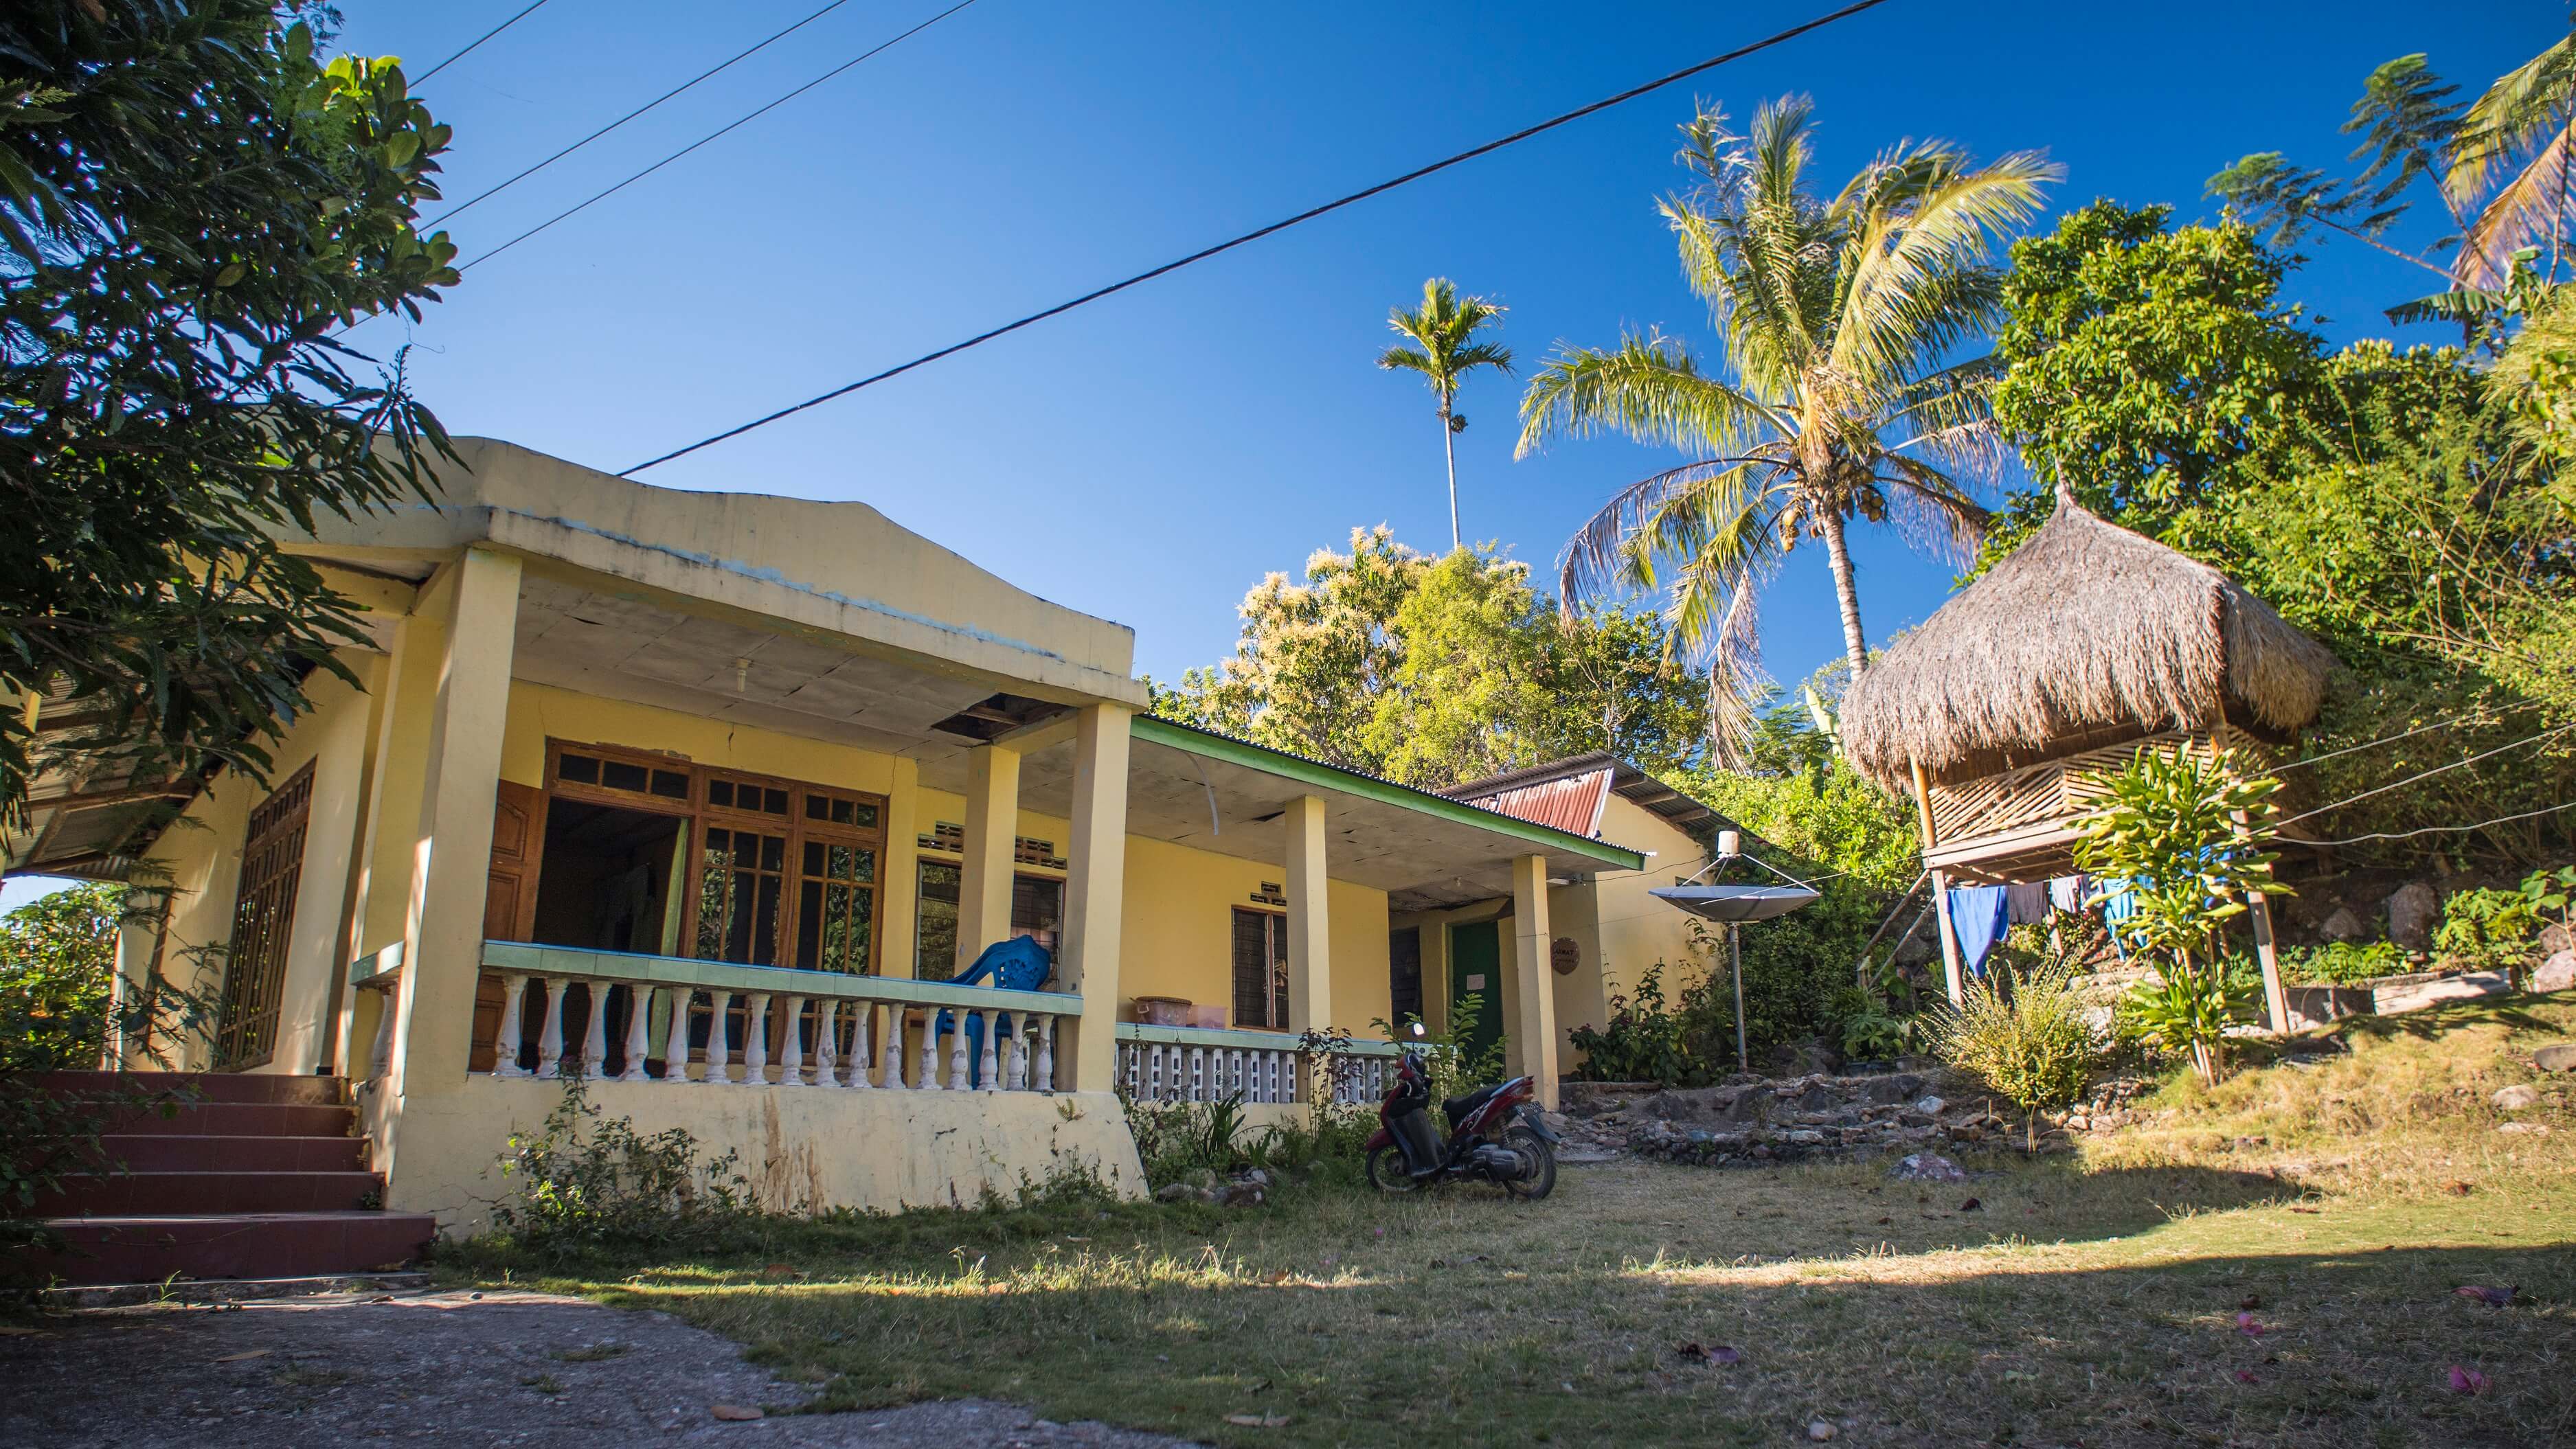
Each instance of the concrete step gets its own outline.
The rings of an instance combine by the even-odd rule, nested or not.
[[[57,1286],[156,1283],[178,1275],[198,1280],[307,1278],[397,1270],[416,1264],[436,1237],[435,1222],[429,1215],[358,1211],[267,1213],[204,1213],[53,1218],[45,1223],[64,1243],[57,1251],[24,1255],[25,1271]]]
[[[334,1139],[349,1139],[354,1125],[354,1109],[348,1106],[247,1102],[212,1102],[169,1109],[147,1108],[117,1112],[104,1128],[109,1136],[320,1137]]]
[[[166,1280],[142,1283],[104,1284],[48,1289],[40,1295],[45,1307],[61,1309],[123,1307],[165,1303],[214,1304],[335,1294],[378,1294],[427,1290],[431,1276],[424,1272],[392,1271],[270,1279]]]
[[[48,1217],[104,1217],[198,1213],[251,1214],[313,1213],[364,1209],[380,1201],[383,1185],[374,1173],[363,1171],[280,1171],[182,1170],[70,1175],[36,1199],[35,1213]]]
[[[366,1142],[355,1137],[183,1134],[109,1134],[100,1140],[106,1161],[131,1172],[278,1172],[299,1173],[364,1171]]]
[[[275,1073],[187,1073],[153,1072],[121,1073],[89,1071],[40,1073],[28,1079],[30,1085],[49,1092],[87,1096],[118,1095],[140,1091],[159,1094],[185,1094],[202,1103],[254,1103],[329,1106],[345,1105],[350,1099],[345,1078]]]

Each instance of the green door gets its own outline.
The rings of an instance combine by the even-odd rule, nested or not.
[[[1501,983],[1498,921],[1487,921],[1450,926],[1450,959],[1451,1025],[1462,1049],[1472,1052],[1487,1048],[1502,1035]],[[1480,998],[1471,1014],[1466,1008],[1465,998],[1471,995]]]

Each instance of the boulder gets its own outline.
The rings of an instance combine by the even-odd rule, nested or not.
[[[2576,952],[2576,931],[2561,923],[2550,923],[2540,929],[2535,939],[2535,948],[2540,955],[2547,957],[2563,952]]]
[[[1902,1158],[1888,1174],[1893,1179],[1903,1181],[1944,1182],[1965,1181],[1967,1175],[1955,1163],[1936,1153],[1914,1153]]]
[[[2357,915],[2347,907],[2338,906],[2319,926],[2319,934],[2331,941],[2346,942],[2359,942],[2367,935],[2366,927]]]
[[[2564,1072],[2576,1072],[2576,1044],[2561,1043],[2543,1047],[2536,1051],[2533,1058],[2534,1065],[2543,1071]]]
[[[1915,1110],[1927,1116],[1937,1117],[1947,1105],[1944,1099],[1936,1095],[1923,1097],[1914,1104]]]
[[[2518,1084],[2501,1088],[2491,1095],[2490,1102],[2495,1108],[2505,1111],[2522,1110],[2536,1105],[2540,1099],[2540,1093],[2530,1085]]]
[[[2440,897],[2431,885],[2418,881],[2402,886],[2384,901],[2389,940],[2403,949],[2418,951],[2429,950],[2441,911]]]
[[[1198,1199],[1199,1190],[1184,1182],[1173,1182],[1166,1185],[1156,1191],[1154,1195],[1157,1200],[1165,1202],[1175,1202]]]
[[[2546,993],[2576,990],[2576,949],[2562,949],[2548,956],[2532,975],[2530,989],[2535,992]]]

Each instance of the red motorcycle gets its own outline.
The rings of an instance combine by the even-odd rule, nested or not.
[[[1453,1180],[1493,1181],[1512,1197],[1536,1200],[1548,1195],[1556,1181],[1555,1134],[1547,1127],[1534,1098],[1533,1078],[1524,1076],[1446,1100],[1440,1106],[1450,1128],[1445,1142],[1431,1124],[1429,1080],[1419,1052],[1403,1052],[1398,1071],[1380,1106],[1381,1128],[1366,1143],[1366,1172],[1371,1183],[1384,1192],[1406,1192]]]

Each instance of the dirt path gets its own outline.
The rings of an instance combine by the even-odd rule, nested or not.
[[[413,1293],[273,1300],[229,1308],[156,1307],[78,1312],[0,1331],[0,1443],[19,1449],[205,1449],[299,1449],[318,1444],[431,1441],[443,1449],[626,1449],[639,1443],[934,1449],[1083,1446],[1159,1449],[1185,1442],[1090,1424],[1054,1425],[1010,1405],[966,1400],[836,1415],[786,1414],[809,1393],[743,1361],[736,1345],[656,1313],[622,1312],[582,1300],[527,1293]],[[771,1415],[756,1422],[717,1420],[716,1404],[766,1408]]]

